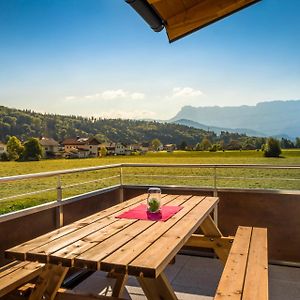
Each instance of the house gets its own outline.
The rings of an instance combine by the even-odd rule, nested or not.
[[[151,145],[150,147],[150,143],[142,143],[140,149],[141,153],[143,154],[148,152],[148,151],[152,150]]]
[[[41,137],[39,140],[39,143],[43,149],[43,157],[45,158],[56,157],[61,155],[60,147],[59,143],[52,138]]]
[[[164,145],[163,149],[167,151],[168,152],[172,152],[176,150],[177,149],[176,144],[167,144],[165,145]]]
[[[7,148],[6,144],[5,144],[1,142],[0,143],[0,155],[1,155],[5,152],[7,152]]]
[[[66,154],[65,157],[71,156],[67,154],[73,153],[73,154],[77,153],[78,157],[82,158],[91,157],[98,157],[100,152],[101,146],[100,142],[95,138],[94,137],[86,138],[82,138],[79,137],[75,138],[70,138],[63,141],[64,150]]]
[[[126,153],[126,148],[127,148],[125,144],[121,143],[116,143],[115,150],[115,154],[118,155],[125,155]]]
[[[101,144],[101,147],[105,147],[107,151],[107,155],[128,155],[128,149],[125,144],[121,143],[115,143],[111,142],[113,143],[107,143]]]

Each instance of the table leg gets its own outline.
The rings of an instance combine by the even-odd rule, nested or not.
[[[223,237],[222,233],[220,231],[213,220],[210,215],[201,223],[200,227],[205,236],[215,238],[219,238]],[[228,247],[223,247],[222,243],[218,246],[213,248],[216,254],[223,263],[225,264],[229,253],[229,251]]]
[[[126,281],[127,283],[128,275],[126,274],[117,274],[115,273],[113,277],[116,278],[116,282],[113,288],[112,296],[118,298],[122,296],[125,287]]]
[[[67,273],[68,269],[68,268],[57,265],[47,264],[45,267],[44,271],[40,274],[37,280],[34,288],[31,293],[29,297],[29,300],[52,300],[55,298],[56,294],[62,283]]]
[[[177,296],[176,296],[174,291],[165,274],[162,272],[157,278],[153,278],[137,277],[138,280],[144,292],[147,299],[156,300],[178,300]]]

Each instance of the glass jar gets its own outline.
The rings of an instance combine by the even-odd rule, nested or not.
[[[148,189],[147,206],[147,210],[152,213],[156,213],[160,211],[161,203],[161,189],[156,187],[153,187]]]

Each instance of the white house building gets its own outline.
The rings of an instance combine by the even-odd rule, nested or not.
[[[66,153],[66,156],[73,154],[75,157],[77,152],[77,157],[83,158],[90,157],[98,157],[101,147],[101,145],[97,139],[93,137],[89,138],[84,138],[76,137],[78,138],[64,140],[63,144],[65,153]]]

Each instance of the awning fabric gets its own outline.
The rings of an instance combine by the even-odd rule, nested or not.
[[[143,0],[149,3],[153,10],[162,21],[165,27],[170,43],[185,36],[210,24],[230,15],[261,0]]]

